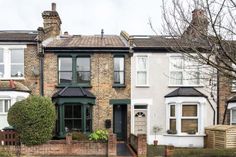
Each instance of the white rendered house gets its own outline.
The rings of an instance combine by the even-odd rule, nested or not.
[[[171,51],[164,47],[159,38],[162,37],[150,36],[132,36],[133,48],[133,55],[131,59],[131,133],[136,134],[147,134],[147,138],[148,144],[153,144],[155,137],[159,144],[168,145],[173,145],[179,147],[203,147],[204,143],[204,128],[215,123],[216,119],[216,104],[214,100],[211,96],[214,88],[209,84],[209,79],[202,79],[201,66],[195,62],[187,59],[177,52]],[[154,127],[159,128],[156,136],[153,130]]]

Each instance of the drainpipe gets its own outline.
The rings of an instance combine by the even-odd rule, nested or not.
[[[216,112],[213,106],[208,97],[206,98],[211,107],[213,111],[213,125],[215,125],[215,118],[216,114],[215,116]]]
[[[220,103],[219,98],[219,83],[220,85],[219,81],[220,83],[219,76],[219,72],[217,69],[217,124],[221,123],[220,122],[220,116],[219,107]]]
[[[222,119],[222,124],[225,124],[226,115],[228,107],[228,103],[227,102],[225,106],[226,106],[224,113],[223,120]]]
[[[39,67],[40,71],[40,96],[44,96],[44,68],[43,70],[44,63],[44,51],[42,43],[44,34],[44,31],[42,27],[39,27],[38,30],[38,37],[37,44],[38,50],[40,69]]]
[[[40,57],[40,95],[43,96],[44,96],[44,50],[42,46],[41,45],[41,49],[42,51]]]

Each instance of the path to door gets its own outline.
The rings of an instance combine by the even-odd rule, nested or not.
[[[117,145],[117,156],[120,157],[135,157],[136,155],[135,154],[128,145],[124,142],[118,142]]]

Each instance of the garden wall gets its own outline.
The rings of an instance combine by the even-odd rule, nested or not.
[[[130,144],[132,147],[136,152],[138,157],[146,157],[147,153],[147,139],[146,134],[138,134],[137,136],[133,134],[131,134],[130,137]]]
[[[53,140],[49,141],[46,143],[41,145],[33,146],[29,147],[24,145],[21,145],[21,147],[11,146],[1,146],[5,149],[13,153],[17,154],[19,153],[27,156],[46,155],[79,155],[84,156],[88,155],[93,156],[107,156],[111,157],[116,155],[116,147],[113,146],[116,145],[116,135],[112,134],[110,136],[109,134],[109,138],[108,142],[104,142],[84,141],[72,141],[70,137],[65,140]]]

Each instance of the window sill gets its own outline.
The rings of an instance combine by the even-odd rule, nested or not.
[[[11,78],[0,78],[0,80],[25,80],[25,78],[23,77],[16,78],[18,77],[14,78],[15,77]]]
[[[232,93],[236,93],[236,89],[232,89],[231,92]]]
[[[137,85],[134,87],[139,88],[149,88],[151,86],[147,85]]]
[[[8,113],[0,113],[0,116],[7,116]]]
[[[113,84],[112,87],[115,88],[125,88],[127,86],[123,84]]]
[[[203,85],[168,85],[169,88],[184,87],[190,87],[203,88],[205,86]]]
[[[71,87],[80,87],[91,88],[93,87],[89,84],[60,84],[55,86],[58,88]]]
[[[203,137],[207,135],[205,134],[165,134],[162,136],[166,136],[179,137]]]

